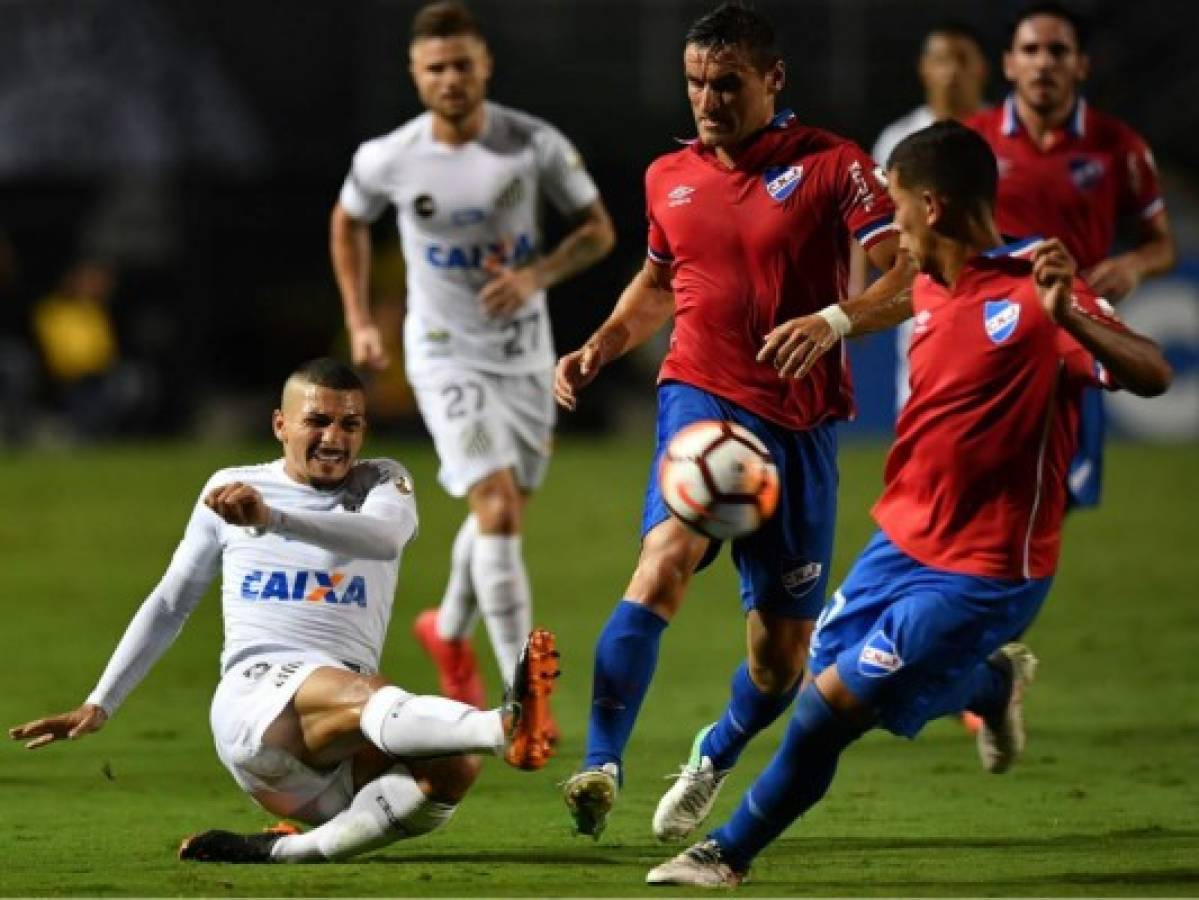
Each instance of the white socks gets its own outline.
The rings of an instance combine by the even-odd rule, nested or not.
[[[427,833],[444,825],[453,814],[456,805],[432,800],[425,796],[404,766],[398,766],[364,786],[352,800],[349,807],[325,823],[303,834],[283,836],[270,850],[274,862],[316,862],[345,859],[381,847],[394,841]]]
[[[360,722],[361,731],[375,745],[392,756],[414,758],[470,753],[501,754],[506,743],[500,711],[480,711],[471,706],[442,697],[413,695],[395,686],[386,686],[375,692],[364,706]]]
[[[479,534],[474,538],[470,564],[470,569],[480,612],[486,625],[499,668],[506,686],[510,688],[516,664],[531,627],[531,591],[521,552],[521,539],[519,535]]]
[[[453,542],[450,563],[450,572],[443,598],[439,607],[437,625],[438,636],[444,640],[459,640],[471,637],[478,620],[478,610],[471,572],[471,561],[474,542],[478,534],[477,518],[471,513],[463,522]]]

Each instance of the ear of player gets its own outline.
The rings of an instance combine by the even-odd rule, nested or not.
[[[659,467],[659,485],[666,505],[676,517],[688,527],[714,540],[730,540],[751,533],[774,514],[779,495],[778,473],[769,449],[758,437],[741,425],[728,421],[705,420],[693,423],[680,431],[671,439]]]
[[[557,679],[561,674],[555,636],[547,629],[537,628],[531,632],[518,661],[509,699],[505,705],[505,716],[508,744],[504,757],[510,765],[523,770],[536,770],[542,768],[553,755],[554,734],[552,727],[550,700]]]

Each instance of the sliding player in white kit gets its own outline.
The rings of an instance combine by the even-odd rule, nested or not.
[[[273,463],[220,470],[208,480],[165,575],[133,618],[95,689],[78,709],[10,729],[10,735],[32,749],[99,730],[170,645],[218,572],[223,573],[221,594],[225,636],[219,683],[210,710],[216,753],[240,787],[268,812],[319,826],[302,835],[289,826],[247,836],[214,829],[184,840],[179,852],[182,859],[228,862],[308,862],[339,860],[441,827],[479,773],[478,753],[501,754],[520,768],[539,768],[549,756],[540,736],[557,667],[552,634],[533,631],[517,666],[515,702],[487,713],[443,697],[417,696],[388,683],[377,671],[391,611],[403,549],[417,532],[417,513],[411,480],[404,467],[389,459],[357,460],[366,425],[363,384],[346,365],[324,358],[304,365],[289,377],[272,424],[285,456]]]
[[[544,121],[484,99],[493,61],[476,23],[462,4],[444,1],[421,8],[412,23],[411,74],[427,112],[358,149],[331,218],[330,248],[355,364],[380,370],[390,364],[369,306],[370,222],[395,205],[409,280],[403,347],[407,374],[441,462],[439,481],[453,497],[466,497],[470,510],[453,544],[450,577],[439,609],[419,615],[413,630],[438,667],[442,694],[482,708],[485,695],[469,639],[481,613],[504,679],[511,673],[531,619],[530,589],[521,547],[522,520],[528,495],[541,484],[547,466],[555,417],[552,382],[555,359],[544,291],[599,261],[614,245],[613,229],[596,187],[568,139]],[[541,194],[576,225],[553,251],[539,257],[538,201]]]

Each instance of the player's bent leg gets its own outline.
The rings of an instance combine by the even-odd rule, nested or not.
[[[748,660],[739,667],[732,678],[730,702],[718,722],[703,729],[694,737],[691,754],[674,783],[661,798],[653,816],[652,827],[655,836],[662,841],[682,840],[691,835],[709,815],[727,776],[752,738],[775,721],[792,703],[798,690],[814,622],[790,618],[754,609],[747,615],[747,640]]]
[[[825,794],[830,785],[841,753],[870,727],[872,714],[841,681],[835,666],[830,666],[800,693],[782,743],[768,767],[757,778],[730,819],[711,833],[708,839],[652,870],[646,877],[650,884],[685,884],[695,886],[732,886],[744,877],[756,855]]]
[[[688,583],[708,548],[709,540],[691,531],[671,517],[654,526],[644,537],[638,563],[623,600],[617,605],[601,633],[596,646],[586,755],[581,770],[565,782],[563,794],[577,833],[598,837],[604,828],[620,782],[623,754],[654,672],[662,632],[682,604]]]

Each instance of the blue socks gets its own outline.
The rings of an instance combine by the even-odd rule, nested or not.
[[[988,662],[983,662],[978,665],[965,676],[963,686],[966,709],[985,718],[997,715],[1003,711],[1009,700],[1012,688],[1012,679],[1010,671],[1006,671]]]
[[[783,694],[775,695],[762,692],[753,682],[749,675],[747,664],[743,662],[732,676],[730,702],[719,721],[707,732],[701,744],[700,755],[710,757],[717,772],[733,768],[749,741],[758,733],[767,727],[786,710],[797,694],[799,682]]]
[[[655,670],[661,634],[668,623],[643,605],[624,599],[616,607],[601,633],[596,645],[592,692],[592,702],[584,767],[600,766],[607,763],[621,764],[622,756]]]
[[[745,871],[758,853],[777,837],[797,818],[822,798],[830,785],[841,752],[865,731],[840,718],[828,705],[814,685],[810,685],[799,694],[793,715],[780,748],[771,762],[746,793],[732,817],[710,835],[720,846],[726,860],[734,869]]]

